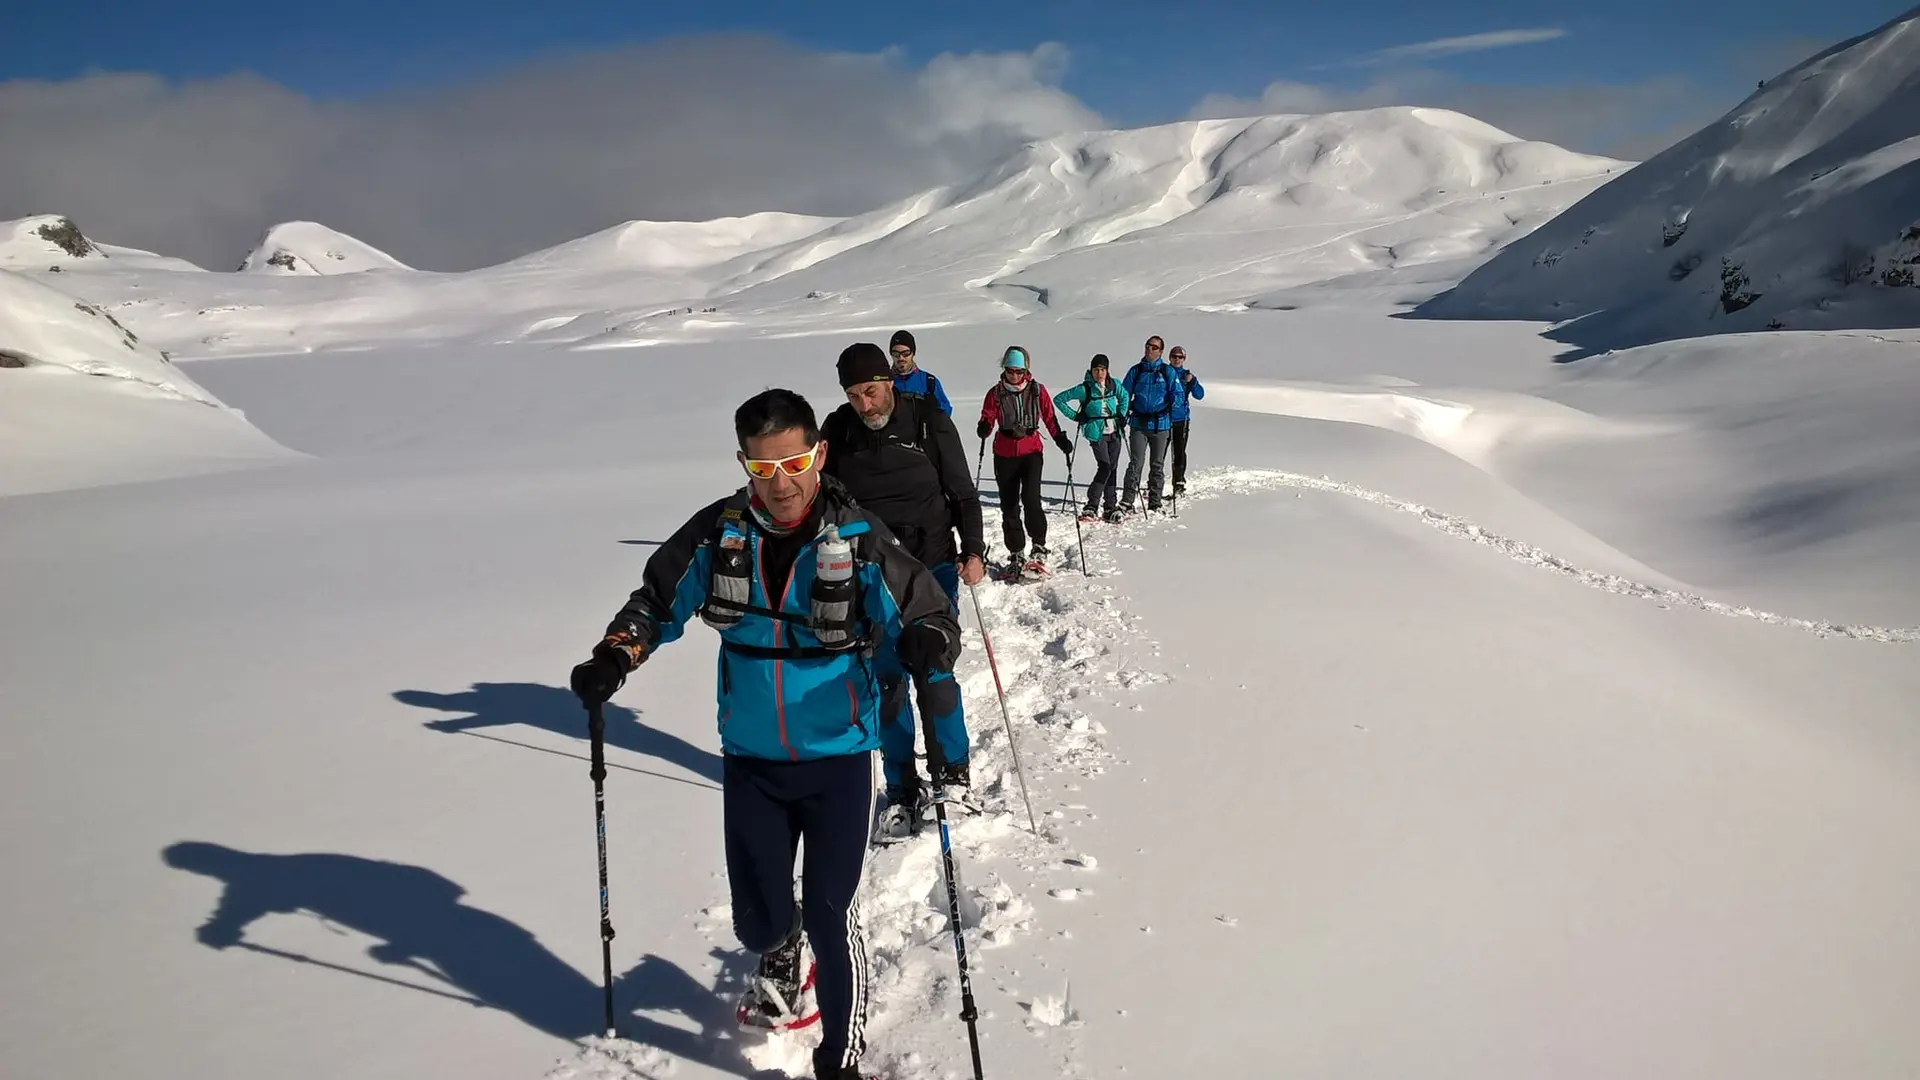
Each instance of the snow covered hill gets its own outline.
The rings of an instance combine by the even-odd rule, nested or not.
[[[199,271],[199,267],[186,260],[168,257],[139,249],[103,244],[86,235],[72,219],[58,215],[38,215],[0,223],[0,268],[57,273],[69,271],[145,269]]]
[[[0,270],[0,462],[0,496],[190,474],[287,458],[284,451],[174,365],[170,359],[97,305],[9,270]]]
[[[410,268],[386,253],[364,242],[323,225],[308,221],[291,221],[272,226],[256,247],[242,261],[238,268],[241,272],[314,276],[356,273],[375,269],[406,270]]]
[[[1568,339],[1600,348],[1671,337],[1764,329],[1903,327],[1920,325],[1920,8],[1860,37],[1839,44],[1772,79],[1726,116],[1604,186],[1422,308],[1432,316],[1582,320],[1561,332]]]
[[[846,219],[767,213],[704,222],[631,222],[493,267],[459,274],[358,275],[296,280],[296,274],[398,263],[318,225],[279,226],[247,261],[250,274],[115,280],[109,302],[121,316],[190,355],[266,352],[450,338],[615,347],[828,329],[1239,308],[1284,288],[1394,270],[1434,266],[1438,289],[1628,166],[1524,140],[1459,114],[1433,109],[1391,108],[1346,113],[1211,120],[1065,136],[1035,143],[977,178]]]

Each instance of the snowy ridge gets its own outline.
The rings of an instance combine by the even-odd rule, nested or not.
[[[36,215],[0,224],[0,267],[25,271],[60,273],[79,270],[174,270],[200,272],[201,268],[186,260],[159,255],[149,251],[101,243],[86,235],[72,219],[59,215]]]
[[[1766,329],[1826,329],[1920,325],[1920,209],[1912,196],[1920,177],[1920,8],[1862,36],[1840,43],[1772,79],[1722,118],[1602,187],[1426,305],[1422,313],[1445,318],[1583,319],[1566,331],[1571,340],[1604,348],[1674,337]]]
[[[972,598],[961,593],[966,644],[959,670],[974,749],[974,792],[987,806],[982,815],[951,819],[966,942],[989,1072],[995,1031],[1017,1022],[1034,1036],[1058,1040],[1051,1057],[1064,1076],[1078,1073],[1070,972],[1021,974],[995,964],[995,947],[1046,930],[1053,905],[1099,900],[1098,856],[1075,848],[1069,830],[1082,823],[1081,782],[1104,776],[1115,764],[1089,707],[1124,707],[1128,691],[1173,678],[1169,672],[1123,666],[1111,643],[1140,639],[1144,630],[1113,583],[1115,554],[1144,533],[1182,527],[1173,516],[1154,515],[1120,524],[1086,526],[1084,544],[1062,539],[1051,578],[1036,584],[977,586],[978,613],[991,637],[1042,831],[1030,834]],[[936,829],[919,838],[873,850],[861,899],[867,930],[872,987],[867,1068],[882,1076],[963,1075],[966,1049]],[[1584,569],[1533,545],[1494,533],[1463,518],[1354,484],[1280,470],[1220,467],[1193,473],[1183,501],[1191,502],[1287,489],[1343,496],[1416,517],[1431,527],[1595,590],[1837,638],[1903,644],[1920,643],[1920,627],[1865,626],[1786,616]],[[766,1038],[729,1028],[703,1033],[715,1068],[750,1067],[755,1075],[807,1076],[816,1032]],[[547,1074],[547,1080],[655,1080],[673,1075],[675,1057],[654,1047],[596,1037]],[[750,971],[731,936],[728,905],[723,894],[694,921],[717,950],[733,954],[714,992],[730,1003],[743,990]],[[1017,1015],[991,1004],[995,994],[1019,1008]],[[987,534],[996,535],[999,513],[987,510]],[[1055,513],[1052,528],[1070,527],[1070,518]],[[1092,576],[1079,572],[1084,553]]]
[[[1448,265],[1422,299],[1630,165],[1523,140],[1455,112],[1400,107],[1314,115],[1276,115],[1072,134],[1036,142],[967,182],[931,189],[848,219],[768,212],[704,222],[630,222],[495,266],[460,273],[360,274],[360,270],[405,268],[386,253],[314,222],[277,225],[243,264],[246,274],[173,275],[145,280],[116,274],[103,301],[186,355],[232,355],[362,346],[400,340],[530,341],[579,348],[626,348],[774,333],[802,334],[854,327],[1000,322],[1027,317],[1241,309],[1288,288],[1440,263]]]
[[[246,273],[321,276],[356,273],[372,270],[409,270],[404,263],[367,243],[315,222],[293,221],[275,225],[267,231],[258,245],[240,263],[237,271]]]

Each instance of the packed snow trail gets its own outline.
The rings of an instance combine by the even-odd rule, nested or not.
[[[1059,1028],[1068,1035],[1054,1050],[1061,1076],[1079,1075],[1070,984],[1025,989],[995,962],[995,948],[1041,929],[1039,895],[1058,903],[1096,896],[1085,885],[1099,858],[1075,849],[1068,834],[1081,780],[1104,775],[1113,763],[1093,711],[1124,707],[1124,696],[1137,687],[1167,681],[1169,673],[1125,665],[1112,643],[1142,640],[1142,629],[1113,582],[1115,556],[1147,532],[1179,528],[1177,517],[1158,513],[1116,524],[1085,525],[1080,543],[1057,540],[1052,577],[1035,583],[978,585],[979,610],[994,641],[1014,736],[1020,740],[1042,833],[1029,833],[1005,726],[971,599],[962,587],[962,618],[967,647],[957,672],[966,701],[975,793],[986,809],[980,815],[950,818],[968,952],[982,1005],[979,1022],[988,1071],[1014,1020],[1038,1035]],[[867,1068],[883,1076],[961,1076],[968,1070],[937,830],[931,825],[917,838],[872,850],[863,892],[872,987]],[[1601,591],[1834,637],[1893,643],[1920,643],[1920,629],[1847,625],[1771,613],[1580,568],[1538,547],[1487,530],[1463,518],[1353,484],[1279,470],[1212,468],[1192,474],[1184,503],[1289,488],[1344,496],[1411,515],[1436,529]],[[556,1066],[547,1080],[617,1080],[674,1076],[674,1056],[624,1039],[589,1039],[575,1057]],[[705,1064],[724,1069],[745,1066],[756,1076],[805,1076],[817,1031],[781,1036],[722,1032]],[[751,965],[733,940],[724,891],[694,922],[727,960],[714,993],[729,1003],[742,990]],[[1024,1017],[995,1006],[984,986],[1018,1002]],[[1049,528],[1071,527],[1069,513],[1054,512]],[[998,511],[988,508],[987,535],[997,535]],[[1081,574],[1082,542],[1091,574]]]

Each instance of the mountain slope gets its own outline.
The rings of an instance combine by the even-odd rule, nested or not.
[[[277,226],[244,266],[251,272],[123,283],[107,300],[121,316],[193,354],[276,352],[430,339],[529,340],[586,347],[623,347],[768,333],[1247,307],[1288,288],[1428,266],[1422,300],[1629,165],[1515,137],[1466,116],[1438,109],[1391,108],[1311,116],[1288,115],[1184,122],[1139,129],[1083,133],[1036,142],[966,183],[941,187],[846,220],[769,212],[706,222],[631,222],[493,267],[457,274],[326,273],[400,264],[378,251],[313,222]]]
[[[735,316],[786,323],[819,319],[824,301],[834,320],[945,320],[1016,317],[1038,311],[1081,314],[1115,306],[1184,308],[1240,301],[1276,287],[1486,252],[1544,217],[1538,208],[1565,206],[1629,164],[1526,141],[1444,109],[1391,108],[1310,116],[1276,116],[1200,121],[1060,137],[1036,143],[970,183],[932,191],[739,261],[739,270],[707,294]],[[664,320],[644,319],[604,337],[657,336]]]
[[[1920,8],[1834,47],[1773,79],[1725,117],[1609,183],[1421,309],[1432,316],[1583,320],[1562,333],[1584,344],[1607,347],[1663,338],[1777,327],[1792,329],[1920,325],[1920,42]]]
[[[49,271],[154,269],[196,271],[202,269],[191,262],[139,249],[103,244],[86,235],[72,219],[59,215],[37,215],[0,223],[0,267],[20,270]]]
[[[398,260],[373,246],[326,226],[311,221],[295,221],[278,224],[269,229],[255,249],[244,258],[237,269],[243,272],[316,276],[354,273],[377,269],[411,269]]]
[[[14,272],[0,270],[0,462],[0,496],[179,476],[287,458],[289,454],[175,366],[166,356],[97,305]]]

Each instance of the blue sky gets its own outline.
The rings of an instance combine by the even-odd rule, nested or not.
[[[819,5],[760,0],[664,5],[602,0],[533,4],[508,0],[353,0],[292,4],[239,0],[8,0],[0,19],[0,78],[66,79],[94,70],[145,71],[183,80],[252,70],[316,98],[359,97],[390,89],[472,81],[541,54],[708,33],[767,33],[816,49],[871,52],[898,47],[909,64],[946,52],[1025,50],[1048,40],[1066,44],[1073,58],[1061,85],[1120,125],[1176,118],[1210,91],[1252,97],[1277,78],[1359,86],[1376,67],[1344,62],[1394,46],[1522,27],[1565,30],[1557,40],[1430,59],[1420,65],[1490,83],[1624,82],[1667,74],[1693,74],[1703,85],[1729,94],[1811,41],[1833,41],[1869,30],[1903,8],[1869,0],[1755,0],[1706,4],[1653,0],[1612,0],[1604,4],[1483,0],[1278,3],[1243,0],[1001,2],[930,4],[862,1]]]
[[[1596,6],[1489,0],[1276,3],[1212,0],[808,4],[759,0],[663,5],[611,0],[303,0],[0,0],[0,221],[46,212],[72,215],[93,237],[229,269],[274,222],[313,219],[363,238],[420,268],[457,270],[499,261],[632,219],[695,220],[767,210],[846,215],[979,174],[1035,138],[1192,118],[1413,105],[1458,109],[1514,135],[1638,161],[1726,113],[1767,77],[1831,44],[1881,26],[1899,11],[1867,0],[1723,0],[1711,7],[1672,0],[1613,0]]]

